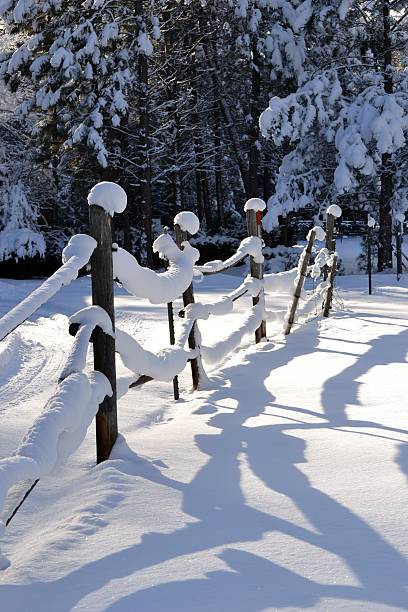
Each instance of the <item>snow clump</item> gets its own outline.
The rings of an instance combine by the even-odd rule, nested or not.
[[[340,218],[342,215],[342,210],[339,205],[333,204],[332,205],[328,207],[326,213],[329,214],[333,215],[336,218]]]
[[[260,211],[264,211],[266,207],[266,205],[265,201],[259,198],[251,198],[245,203],[244,210],[246,212],[250,210],[252,210],[256,212]]]
[[[127,195],[124,189],[119,185],[112,182],[104,181],[95,185],[88,194],[88,205],[96,205],[101,207],[112,216],[116,213],[120,213],[124,211],[127,205]]]
[[[200,225],[199,219],[197,217],[193,212],[188,211],[184,211],[177,214],[174,219],[174,224],[179,226],[182,230],[187,232],[191,235],[195,235],[198,232]]]

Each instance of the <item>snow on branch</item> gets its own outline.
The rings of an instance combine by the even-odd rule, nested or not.
[[[77,278],[78,272],[81,268],[87,264],[97,244],[93,238],[84,234],[79,234],[72,237],[63,251],[62,255],[63,265],[39,287],[8,313],[0,319],[0,341],[33,314],[45,303],[55,295],[62,287],[67,285]]]
[[[99,372],[84,373],[89,342],[92,332],[96,325],[105,327],[107,314],[100,308],[92,307],[88,310],[86,322],[80,326],[55,393],[49,400],[43,411],[36,419],[13,456],[0,460],[0,511],[3,508],[9,489],[17,483],[26,480],[37,480],[49,474],[66,460],[81,444],[104,396],[112,394],[112,389],[106,377]],[[0,569],[5,569],[9,564],[6,558],[0,554]],[[6,525],[0,520],[0,535],[4,530]]]
[[[338,104],[342,93],[342,89],[336,73],[327,71],[307,82],[295,92],[284,98],[274,97],[269,101],[269,106],[261,115],[259,121],[260,128],[264,137],[272,139],[276,145],[281,145],[287,138],[292,144],[305,136],[317,124],[324,132],[331,129],[331,123],[336,117],[336,103]]]

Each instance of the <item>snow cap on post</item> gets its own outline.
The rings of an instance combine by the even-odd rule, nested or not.
[[[192,212],[188,211],[182,211],[175,216],[174,221],[174,225],[178,225],[182,231],[186,231],[191,235],[195,235],[199,230],[200,224],[199,220],[196,215]]]
[[[339,205],[333,204],[332,205],[328,207],[326,213],[331,215],[336,218],[340,218],[342,215],[342,210]]]
[[[244,206],[244,211],[246,212],[250,210],[252,210],[256,212],[261,212],[265,210],[266,209],[266,205],[265,201],[259,198],[252,198],[248,200],[247,201]]]
[[[374,228],[376,224],[376,222],[374,218],[369,214],[368,213],[368,217],[367,224],[369,228]]]
[[[326,233],[322,227],[318,226],[314,226],[309,232],[307,236],[307,238],[308,240],[312,231],[315,232],[315,239],[318,241],[324,241],[326,237]]]
[[[120,213],[125,210],[127,203],[127,195],[124,189],[119,185],[112,182],[104,181],[95,185],[88,194],[88,206],[94,205],[102,207],[106,212],[112,216],[116,213]]]

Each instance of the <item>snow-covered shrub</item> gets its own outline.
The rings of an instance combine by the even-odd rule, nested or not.
[[[265,259],[265,271],[271,273],[286,271],[292,269],[298,265],[299,257],[303,249],[303,245],[296,245],[289,247],[279,245],[276,247],[264,247],[263,252]]]
[[[205,263],[205,262],[217,259],[226,259],[235,253],[240,244],[240,239],[235,237],[220,233],[210,235],[200,232],[199,234],[190,240],[190,243],[200,251],[200,263]]]

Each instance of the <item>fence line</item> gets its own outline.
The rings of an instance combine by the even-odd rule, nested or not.
[[[122,396],[129,388],[139,386],[153,380],[174,380],[190,360],[194,387],[195,390],[207,380],[202,364],[202,352],[211,363],[231,352],[248,332],[255,333],[256,343],[266,337],[264,274],[261,231],[261,215],[266,203],[255,198],[247,202],[245,209],[249,236],[242,241],[236,253],[225,261],[209,262],[201,266],[195,265],[200,254],[188,242],[189,235],[194,234],[198,226],[192,213],[179,213],[175,227],[176,244],[166,233],[156,239],[153,246],[170,264],[165,273],[156,273],[139,265],[135,258],[125,251],[112,245],[111,218],[115,212],[122,212],[126,204],[126,196],[120,187],[112,183],[100,183],[92,190],[89,197],[91,236],[81,235],[73,236],[63,252],[63,266],[37,289],[0,320],[0,341],[26,320],[59,290],[77,277],[79,270],[91,261],[92,293],[92,306],[75,313],[69,320],[69,331],[75,338],[54,394],[23,440],[13,460],[0,459],[0,510],[11,486],[21,480],[34,480],[34,485],[62,459],[66,459],[81,442],[94,416],[97,426],[97,463],[108,458],[118,432],[117,424],[116,387],[119,381],[118,396]],[[172,313],[172,301],[182,294],[184,307],[179,313],[183,320],[177,339],[173,326],[170,339],[171,346],[155,354],[146,350],[130,335],[115,327],[113,279],[119,280],[130,293],[148,298],[152,303],[167,303],[169,318]],[[214,303],[202,304],[195,301],[192,281],[195,271],[210,275],[221,272],[245,259],[249,256],[251,276],[232,292]],[[202,346],[197,320],[232,312],[235,301],[247,295],[251,296],[253,304],[247,313],[244,323],[228,337],[212,347]],[[315,239],[321,228],[315,228],[309,233],[307,246],[299,263],[295,290],[285,329],[286,334],[291,331],[302,292]],[[28,447],[30,439],[44,433],[45,422],[50,422],[53,437],[43,448],[52,447],[51,459]],[[333,233],[325,240],[330,249],[329,289],[333,285],[337,261]],[[117,351],[125,365],[135,375],[124,382],[116,378],[115,357]],[[83,373],[90,341],[94,350],[94,371],[89,374]],[[334,228],[334,215],[328,212],[328,228]],[[324,315],[331,304],[326,294]],[[293,282],[292,271],[286,274],[289,282]],[[270,277],[277,275],[265,275],[265,283]],[[22,502],[9,518],[9,522]]]

